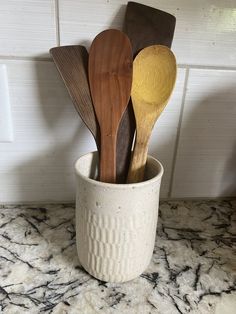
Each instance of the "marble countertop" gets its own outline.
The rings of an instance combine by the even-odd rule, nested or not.
[[[102,282],[93,278],[83,270],[78,261],[75,242],[74,209],[74,204],[18,206],[0,205],[0,313],[18,314],[25,313],[45,313],[108,314],[112,313],[133,314],[159,314],[200,313],[231,314],[235,313],[236,303],[236,201],[212,201],[202,202],[172,201],[170,202],[161,202],[159,216],[156,241],[153,257],[148,269],[138,279],[122,284],[115,284]]]

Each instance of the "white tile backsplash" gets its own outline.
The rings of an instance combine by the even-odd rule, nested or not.
[[[0,202],[12,201],[17,202],[25,201],[64,200],[70,200],[74,199],[74,183],[73,166],[76,158],[85,153],[95,149],[95,145],[92,137],[81,121],[70,100],[66,90],[53,63],[49,62],[17,61],[7,61],[7,66],[9,81],[9,87],[15,133],[15,138],[14,142],[10,144],[0,143]]]
[[[0,142],[0,182],[4,182],[1,187],[0,198],[2,202],[10,200],[15,202],[53,200],[51,201],[70,200],[74,199],[74,173],[73,165],[75,160],[82,154],[96,149],[93,138],[83,124],[72,104],[53,63],[49,62],[13,61],[8,61],[7,66],[9,77],[9,85],[15,131],[15,142],[9,145]],[[154,130],[150,145],[150,153],[158,158],[165,167],[161,196],[168,197],[175,142],[180,110],[185,73],[185,69],[179,69],[176,87],[170,101],[158,121],[158,127]]]
[[[61,45],[74,44],[81,44],[89,48],[92,40],[98,33],[108,28],[116,28],[121,29],[125,13],[126,7],[125,5],[127,2],[123,0],[111,1],[97,0],[93,1],[79,0],[81,1],[73,0],[59,0],[59,10],[60,32],[60,41]]]
[[[236,71],[210,70],[191,69],[189,75],[179,142],[174,176],[172,197],[211,197],[232,196],[236,195],[236,108]]]
[[[49,61],[35,61],[39,58],[49,57],[48,50],[56,44],[59,36],[61,45],[72,44],[83,44],[88,48],[93,38],[101,31],[110,27],[122,29],[126,0],[9,0],[0,2],[0,62],[7,64],[10,98],[12,109],[14,133],[14,143],[0,143],[0,202],[49,201],[65,201],[74,199],[74,185],[73,164],[76,158],[82,154],[95,149],[94,140],[82,122],[74,108],[53,63]],[[236,196],[235,175],[236,144],[235,140],[236,128],[236,88],[236,2],[231,0],[168,0],[147,0],[138,2],[169,12],[177,17],[176,29],[172,47],[178,62],[183,67],[179,69],[177,83],[170,101],[154,128],[150,143],[149,153],[156,157],[164,164],[165,172],[162,183],[161,196],[167,198],[172,187],[171,198]],[[178,127],[182,116],[181,128]],[[185,78],[189,70],[189,78]]]
[[[176,16],[176,30],[172,48],[176,55],[178,64],[184,64],[226,66],[236,66],[236,5],[235,1],[229,0],[200,0],[196,1],[192,0],[158,0],[149,0],[145,1],[136,1],[168,12]],[[62,45],[69,44],[84,44],[88,47],[95,36],[101,31],[107,28],[122,28],[125,11],[126,0],[95,0],[91,1],[81,0],[59,0],[60,36]]]
[[[11,108],[9,96],[8,83],[7,70],[5,64],[0,64],[0,116],[0,142],[12,142],[13,140],[13,126],[12,121]]]
[[[0,0],[0,56],[6,56],[43,57],[48,56],[48,51],[51,47],[56,45],[56,32],[54,0]]]
[[[177,79],[175,87],[172,95],[169,102],[160,117],[157,121],[151,136],[149,150],[149,154],[160,160],[164,167],[164,173],[162,181],[161,192],[161,197],[166,198],[169,196],[169,192],[171,180],[171,178],[175,148],[177,132],[178,127],[181,108],[183,93],[185,77],[186,72],[185,69],[178,69],[177,75]]]

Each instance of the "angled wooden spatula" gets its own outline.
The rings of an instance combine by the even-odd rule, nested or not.
[[[85,47],[78,45],[72,46],[65,46],[55,47],[50,50],[53,60],[65,84],[76,109],[78,112],[81,118],[91,132],[96,142],[99,151],[100,148],[100,133],[93,106],[88,82],[88,53]]]
[[[114,183],[116,182],[116,147],[118,126],[129,101],[132,81],[132,51],[129,39],[124,33],[118,30],[110,29],[99,33],[93,41],[89,53],[89,77],[90,89],[96,114],[100,128],[101,136],[100,165],[100,181]]]
[[[142,49],[149,46],[157,44],[164,45],[170,48],[172,43],[175,27],[176,22],[176,18],[172,15],[168,13],[155,8],[144,5],[139,3],[133,2],[128,2],[126,10],[124,26],[124,31],[130,39],[134,56]]]

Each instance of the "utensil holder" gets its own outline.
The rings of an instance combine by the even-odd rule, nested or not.
[[[80,157],[75,164],[76,176],[76,187],[77,191],[76,202],[76,239],[78,256],[81,264],[88,273],[97,278],[103,281],[112,282],[123,282],[128,281],[137,277],[146,269],[150,262],[153,253],[158,215],[160,185],[163,173],[163,168],[160,162],[149,155],[146,167],[145,181],[139,183],[129,184],[113,184],[101,182],[96,180],[97,174],[98,156],[97,152],[93,152]]]

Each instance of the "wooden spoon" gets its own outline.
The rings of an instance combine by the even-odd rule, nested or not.
[[[135,58],[133,66],[133,81],[131,94],[137,127],[135,146],[128,175],[128,183],[134,183],[143,181],[148,149],[148,144],[153,127],[156,121],[165,107],[173,90],[176,79],[177,68],[175,56],[167,46],[155,45],[143,49]]]
[[[73,46],[65,46],[55,47],[50,50],[53,60],[63,80],[76,109],[78,112],[81,118],[91,132],[96,142],[99,151],[100,145],[100,133],[93,106],[89,88],[88,79],[88,52],[84,46],[75,45]]]
[[[130,39],[134,57],[139,50],[152,45],[159,44],[171,47],[175,29],[176,19],[174,16],[166,12],[135,2],[128,2],[123,27],[124,31]],[[131,99],[123,116],[119,127],[117,141],[117,181],[121,183],[126,181],[126,179],[130,161],[131,149],[133,142],[135,127],[135,119]]]
[[[97,118],[100,126],[101,138],[100,165],[100,180],[105,182],[116,183],[116,143],[118,127],[122,116],[127,106],[130,96],[132,80],[132,51],[129,39],[125,34],[117,30],[109,29],[98,34],[92,43],[89,54],[89,77],[90,89]]]

